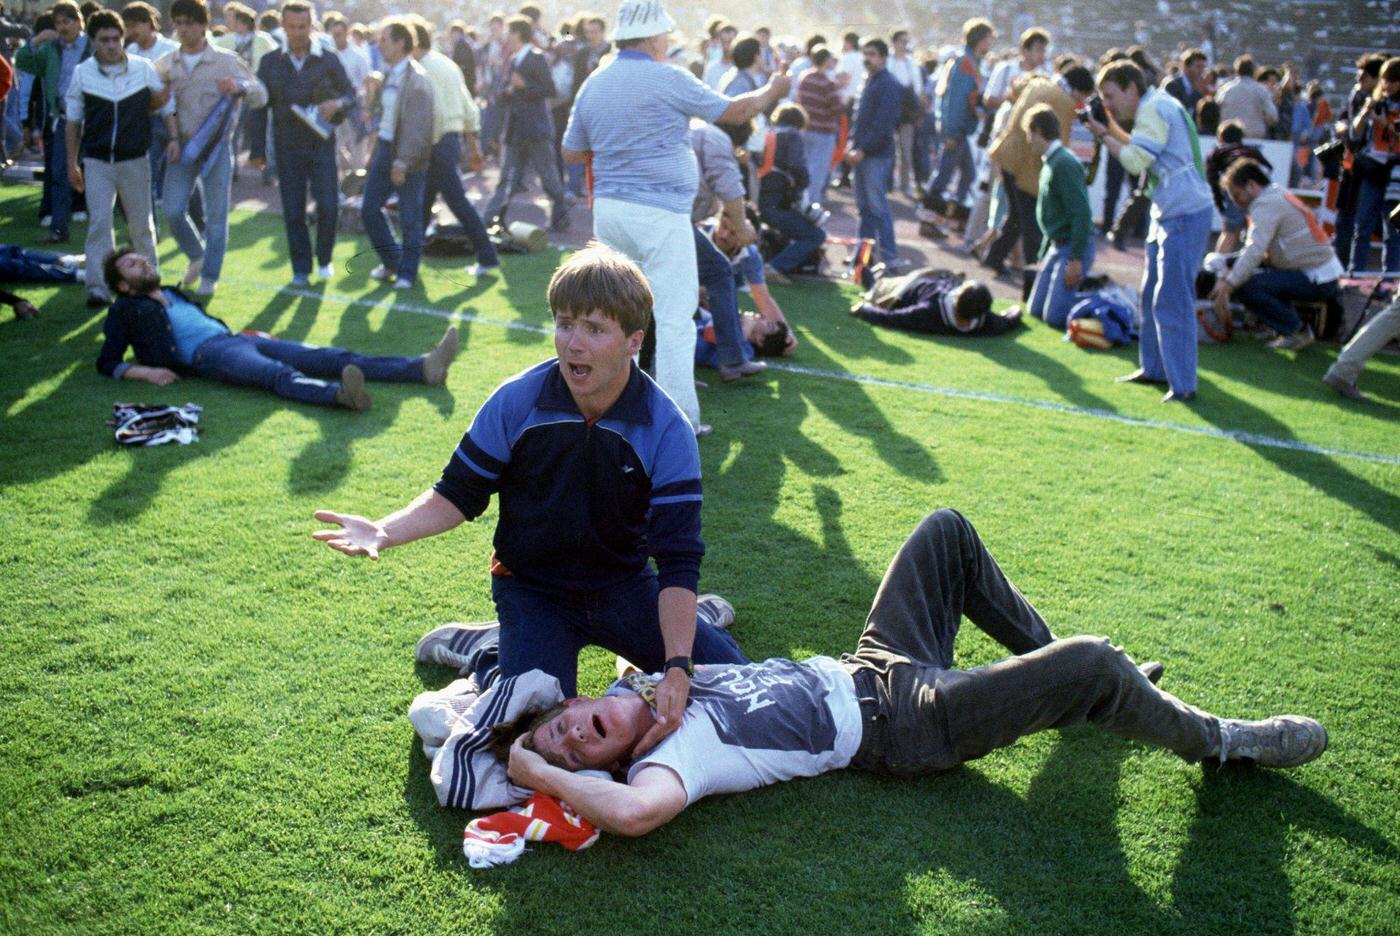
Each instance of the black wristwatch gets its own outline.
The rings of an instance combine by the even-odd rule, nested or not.
[[[693,677],[693,664],[691,656],[678,656],[670,658],[666,661],[663,667],[663,676],[673,668],[680,668],[684,670],[688,677]]]

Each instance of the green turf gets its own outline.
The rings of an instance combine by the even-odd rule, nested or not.
[[[316,409],[191,378],[166,388],[106,381],[93,370],[103,314],[83,309],[81,289],[33,290],[42,318],[0,322],[0,865],[0,931],[9,933],[584,932],[1394,932],[1400,913],[1400,693],[1396,693],[1400,465],[1258,445],[1023,406],[784,372],[700,391],[714,434],[702,443],[706,490],[704,587],[730,596],[739,612],[735,635],[753,657],[849,650],[889,556],[922,516],[939,505],[961,508],[1059,634],[1107,633],[1137,657],[1166,661],[1165,686],[1190,701],[1231,716],[1297,710],[1327,723],[1333,746],[1321,761],[1291,773],[1206,770],[1090,729],[1040,735],[948,774],[907,783],[844,772],[699,804],[644,841],[606,837],[582,855],[543,845],[510,868],[472,872],[459,852],[465,814],[438,809],[405,711],[412,696],[453,674],[412,662],[415,638],[439,622],[491,618],[486,567],[495,515],[371,563],[338,556],[309,538],[321,506],[381,515],[433,482],[480,402],[503,378],[551,354],[547,336],[499,324],[546,322],[543,288],[557,255],[507,258],[508,279],[480,289],[433,260],[411,302],[491,319],[463,325],[463,355],[445,388],[376,385],[371,413]],[[1134,354],[1081,352],[1038,324],[998,341],[932,340],[874,331],[845,314],[845,286],[775,288],[803,343],[795,365],[1286,439],[1353,453],[1397,455],[1400,365],[1384,356],[1363,377],[1379,403],[1345,404],[1318,380],[1335,348],[1280,354],[1246,342],[1202,351],[1200,403],[1164,408],[1152,390],[1113,384]],[[288,276],[281,224],[274,215],[237,214],[216,312],[233,326],[386,354],[426,349],[445,326],[441,318],[277,292]],[[205,436],[195,446],[121,451],[103,423],[114,400],[202,403]],[[355,238],[343,238],[329,294],[388,301],[398,295],[369,281]],[[34,190],[0,195],[0,223],[14,241],[33,231]],[[581,661],[584,689],[604,687],[612,661],[593,649]],[[969,628],[961,644],[966,665],[997,659],[999,649]],[[183,269],[166,238],[167,271]]]

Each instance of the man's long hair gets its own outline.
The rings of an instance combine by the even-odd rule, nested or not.
[[[533,733],[536,728],[552,719],[565,710],[566,704],[562,702],[546,708],[535,707],[524,710],[515,719],[492,726],[486,750],[501,763],[508,763],[511,748],[520,736],[526,735],[525,746],[528,750],[535,750],[533,743]]]

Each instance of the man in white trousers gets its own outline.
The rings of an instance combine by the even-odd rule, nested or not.
[[[714,91],[668,60],[669,37],[676,25],[659,0],[623,0],[612,39],[618,52],[584,82],[575,100],[562,144],[566,163],[592,163],[595,238],[632,258],[642,269],[655,296],[656,382],[680,407],[698,433],[703,434],[694,382],[694,326],[692,320],[698,294],[698,272],[689,212],[697,190],[698,173],[690,141],[689,118],[698,117],[713,123],[741,124],[783,98],[792,84],[785,74],[774,75],[766,86],[731,99]]]

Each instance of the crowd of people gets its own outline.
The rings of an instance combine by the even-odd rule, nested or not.
[[[4,257],[25,277],[83,281],[91,305],[109,307],[97,368],[104,376],[164,385],[185,373],[263,388],[300,402],[368,409],[367,379],[442,384],[458,351],[455,327],[424,355],[373,357],[235,332],[210,312],[224,268],[235,166],[277,181],[292,285],[331,278],[346,178],[363,178],[358,214],[379,263],[370,276],[405,291],[418,283],[425,236],[439,196],[464,230],[476,278],[499,276],[515,195],[535,183],[549,199],[548,227],[565,231],[586,197],[595,241],[563,262],[548,285],[557,356],[507,380],[485,401],[433,487],[382,519],[324,510],[316,537],[343,554],[366,557],[452,529],[500,501],[490,583],[500,623],[429,634],[419,657],[474,671],[461,696],[488,690],[481,662],[507,678],[541,670],[573,697],[579,649],[598,643],[657,676],[621,682],[607,699],[530,712],[503,730],[512,777],[563,799],[602,827],[634,835],[659,826],[699,797],[847,766],[905,775],[946,769],[1038,730],[1088,721],[1191,758],[1297,766],[1323,753],[1326,730],[1296,715],[1249,723],[1215,717],[1157,688],[1161,665],[1137,665],[1102,639],[1057,640],[956,512],[931,515],[894,559],[854,653],[841,660],[751,662],[697,593],[702,555],[697,361],[734,381],[763,371],[761,356],[796,352],[799,339],[766,284],[824,270],[824,202],[831,187],[848,187],[883,283],[909,270],[895,237],[891,197],[917,201],[929,238],[960,226],[992,276],[1007,276],[1019,252],[1027,314],[1062,328],[1094,269],[1099,240],[1088,186],[1101,166],[1109,187],[1102,224],[1112,246],[1143,237],[1140,367],[1123,380],[1165,387],[1167,403],[1197,396],[1197,283],[1218,209],[1225,217],[1219,247],[1239,250],[1208,295],[1227,321],[1236,302],[1272,332],[1274,348],[1301,349],[1314,339],[1294,303],[1335,299],[1346,266],[1366,268],[1374,232],[1383,233],[1385,268],[1400,271],[1394,204],[1400,197],[1400,58],[1366,57],[1338,122],[1292,67],[1259,70],[1243,55],[1223,82],[1200,49],[1184,49],[1165,70],[1140,46],[1091,59],[1051,54],[1052,35],[1031,25],[996,62],[993,24],[968,20],[955,49],[918,55],[909,30],[787,44],[715,17],[697,47],[672,44],[677,25],[660,0],[623,0],[614,20],[583,13],[551,35],[534,5],[475,24],[398,14],[367,25],[297,0],[263,12],[229,1],[215,25],[205,0],[171,0],[168,38],[160,10],[136,0],[116,11],[58,0],[15,50],[14,65],[32,80],[17,87],[46,162],[41,211],[50,246],[69,243],[71,221],[86,213],[85,260],[18,249]],[[947,271],[911,271],[909,292],[887,302],[873,291],[855,312],[873,325],[988,338],[1016,328],[1017,314],[994,314],[987,284]],[[1341,150],[1336,244],[1290,185],[1316,172],[1312,148],[1334,136]],[[1360,332],[1325,379],[1351,397],[1361,364],[1400,330],[1397,304]],[[963,613],[1015,655],[970,673],[952,667],[952,645]],[[154,245],[166,225],[186,260],[179,285],[164,285]],[[490,161],[500,169],[495,191],[478,211],[462,180]],[[1269,166],[1253,141],[1278,137],[1298,146],[1287,168]],[[586,768],[629,769],[625,784],[577,777]],[[447,723],[423,740],[440,753],[455,730]],[[757,314],[740,314],[739,290],[750,290]],[[113,236],[118,203],[130,243]]]
[[[1295,304],[1335,302],[1343,273],[1370,269],[1373,237],[1381,237],[1384,271],[1400,272],[1400,60],[1373,53],[1357,62],[1356,84],[1336,110],[1294,63],[1262,68],[1246,53],[1224,67],[1199,48],[1180,48],[1165,66],[1141,43],[1089,58],[1053,51],[1052,34],[1029,24],[1002,53],[990,21],[968,20],[957,45],[918,47],[914,33],[810,35],[800,44],[711,16],[697,44],[678,42],[675,22],[660,4],[624,4],[610,33],[606,16],[583,12],[549,30],[539,6],[436,26],[422,15],[389,16],[368,25],[302,1],[262,10],[229,0],[214,18],[204,0],[173,0],[166,14],[140,0],[116,10],[61,0],[6,40],[14,65],[6,114],[22,114],[23,139],[44,161],[40,222],[58,252],[75,217],[87,221],[84,279],[90,305],[107,306],[117,297],[101,262],[115,247],[114,216],[125,217],[128,241],[155,265],[157,232],[166,225],[187,261],[179,284],[201,306],[213,297],[224,268],[231,183],[239,166],[278,184],[293,286],[328,278],[350,180],[358,182],[358,219],[378,261],[372,278],[412,289],[439,198],[458,223],[475,278],[498,275],[514,197],[536,182],[549,201],[548,227],[568,230],[575,205],[589,202],[593,236],[641,262],[657,301],[642,360],[703,435],[693,376],[697,359],[731,381],[763,371],[762,354],[793,354],[798,338],[766,285],[829,272],[825,202],[832,188],[850,187],[862,239],[883,274],[904,272],[891,197],[917,203],[922,235],[943,243],[955,227],[989,276],[1021,283],[1026,313],[1061,328],[1093,278],[1096,250],[1142,239],[1145,254],[1139,308],[1142,368],[1124,379],[1166,386],[1166,401],[1190,401],[1196,393],[1197,279],[1212,229],[1228,265],[1208,297],[1225,324],[1241,313],[1280,349],[1300,350],[1316,338]],[[1294,190],[1334,176],[1333,237]],[[462,181],[491,163],[500,169],[494,192],[478,208]],[[1286,166],[1271,166],[1259,147],[1268,139],[1294,148]],[[1088,188],[1101,167],[1106,181],[1098,231]],[[737,293],[752,292],[760,321],[745,323]],[[1229,174],[1236,161],[1249,161],[1263,173]],[[1333,374],[1328,381],[1349,397],[1361,392]],[[938,319],[955,324],[948,297]],[[783,341],[747,339],[756,328]]]

